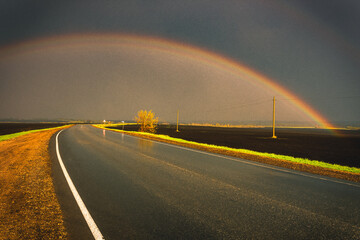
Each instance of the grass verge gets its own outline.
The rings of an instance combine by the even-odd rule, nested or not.
[[[66,239],[67,237],[62,217],[61,209],[56,196],[51,174],[51,166],[50,157],[48,151],[49,141],[52,135],[60,129],[58,128],[32,131],[30,134],[24,133],[20,136],[14,137],[5,141],[0,142],[0,239]]]
[[[246,159],[278,166],[296,170],[318,174],[356,182],[360,182],[360,170],[359,168],[344,166],[336,164],[332,164],[315,160],[311,160],[307,159],[270,153],[259,152],[245,149],[238,149],[226,147],[194,142],[186,140],[170,137],[166,135],[161,135],[148,133],[127,131],[106,128],[106,126],[100,124],[92,126],[100,128],[114,131],[158,141],[169,143],[192,148],[210,152],[222,154]]]
[[[63,125],[65,126],[61,126],[52,128],[38,129],[26,131],[4,135],[0,135],[0,142],[3,141],[13,138],[21,136],[26,134],[38,132],[46,130],[60,129],[62,128],[72,126],[70,125]]]

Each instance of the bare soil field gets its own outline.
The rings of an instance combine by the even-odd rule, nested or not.
[[[63,123],[65,124],[59,123],[1,123],[0,121],[0,135],[3,135],[15,133],[25,131],[40,129],[57,127],[62,126],[67,124]]]
[[[352,167],[360,167],[360,131],[356,130],[342,130],[338,132],[342,135],[335,135],[327,130],[319,129],[304,129],[280,128],[276,130],[277,139],[272,139],[272,128],[228,128],[200,126],[179,126],[180,132],[176,132],[176,127],[172,125],[159,125],[157,133],[166,135],[191,141],[235,148],[247,149],[261,152],[265,152],[305,158]],[[135,125],[127,125],[124,130],[135,131],[139,128]],[[117,128],[122,130],[122,127]]]

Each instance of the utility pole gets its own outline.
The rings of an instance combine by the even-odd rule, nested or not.
[[[179,109],[177,112],[177,123],[176,132],[179,132],[178,128],[179,120]]]
[[[277,137],[275,134],[275,95],[273,98],[273,134],[272,138],[276,139]]]

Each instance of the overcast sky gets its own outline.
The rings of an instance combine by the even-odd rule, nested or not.
[[[215,0],[157,1],[124,0],[120,1],[44,1],[0,1],[0,118],[25,118],[132,119],[138,109],[145,108],[152,109],[165,121],[173,121],[174,109],[180,108],[187,121],[207,120],[211,121],[266,120],[271,112],[268,108],[272,93],[260,88],[255,88],[247,82],[191,59],[171,56],[165,53],[134,47],[106,46],[101,42],[90,48],[85,46],[44,49],[30,53],[25,50],[23,43],[44,39],[43,44],[72,35],[87,37],[104,34],[133,34],[158,38],[200,48],[234,60],[268,77],[297,95],[332,122],[341,121],[360,121],[360,0],[251,0],[219,1]],[[280,119],[292,121],[298,117],[300,113],[291,113],[291,108],[285,100],[279,100]],[[259,110],[240,106],[255,104]],[[12,45],[12,52],[5,51]]]

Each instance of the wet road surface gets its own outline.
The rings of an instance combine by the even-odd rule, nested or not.
[[[142,139],[85,125],[77,125],[60,133],[58,139],[60,154],[66,168],[81,197],[105,239],[360,239],[360,184],[280,168],[225,156],[218,155]],[[70,235],[74,239],[89,239],[91,234],[71,194],[55,156],[55,141],[53,138],[49,149],[52,156],[54,181]]]

